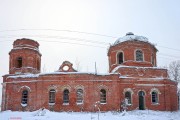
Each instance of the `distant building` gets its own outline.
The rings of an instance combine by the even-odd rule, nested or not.
[[[133,33],[129,32],[123,37],[115,41],[115,43],[110,46],[108,51],[109,69],[109,73],[105,74],[101,74],[78,72],[73,68],[73,64],[68,61],[64,61],[56,72],[44,73],[40,73],[41,63],[41,54],[39,51],[39,42],[25,38],[14,41],[13,48],[9,53],[9,74],[3,76],[2,105],[2,111],[6,110],[21,111],[33,111],[44,107],[47,109],[55,111],[96,111],[99,109],[102,111],[113,111],[121,109],[121,103],[127,98],[128,110],[140,109],[141,110],[148,109],[152,110],[171,111],[176,111],[178,108],[177,83],[169,79],[166,71],[168,70],[156,67],[156,56],[157,48],[151,43],[150,43],[146,37],[134,35]]]

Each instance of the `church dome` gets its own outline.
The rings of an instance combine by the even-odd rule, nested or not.
[[[137,35],[133,35],[135,34],[131,32],[127,32],[126,35],[116,40],[114,44],[110,46],[109,51],[108,49],[109,67],[110,72],[115,68],[119,66],[128,66],[145,67],[152,67],[156,66],[156,54],[157,50],[154,44],[150,43],[146,37]]]
[[[134,41],[132,40],[139,41],[148,42],[148,38],[147,38],[143,36],[133,35],[135,34],[131,32],[127,32],[129,33],[126,33],[126,35],[117,39],[114,44],[115,45],[119,44],[120,43],[126,41]]]

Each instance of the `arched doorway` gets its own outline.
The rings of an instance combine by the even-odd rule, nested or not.
[[[139,110],[144,110],[145,108],[145,104],[144,95],[145,95],[144,91],[139,91],[138,96],[139,94]]]

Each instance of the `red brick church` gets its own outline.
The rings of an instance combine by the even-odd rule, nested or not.
[[[156,56],[157,49],[154,44],[150,43],[146,37],[134,35],[133,33],[129,32],[125,36],[118,39],[108,48],[109,73],[105,74],[89,73],[79,72],[73,68],[73,64],[68,61],[63,62],[57,71],[48,73],[40,73],[41,63],[41,54],[39,50],[39,42],[29,39],[18,39],[14,41],[12,50],[9,53],[9,74],[3,75],[2,106],[2,110],[25,111],[31,111],[39,109],[43,107],[50,110],[57,111],[96,111],[97,107],[102,111],[115,111],[121,109],[121,103],[126,99],[128,110],[133,110],[138,109],[143,110],[147,109],[151,110],[172,111],[176,111],[178,108],[177,83],[169,79],[166,69],[159,68],[157,67]]]

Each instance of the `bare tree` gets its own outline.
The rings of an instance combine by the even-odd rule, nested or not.
[[[180,60],[176,61],[174,61],[169,64],[168,73],[169,73],[169,77],[173,80],[178,81],[176,82],[180,82]]]

